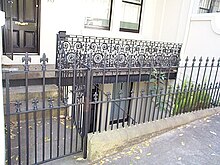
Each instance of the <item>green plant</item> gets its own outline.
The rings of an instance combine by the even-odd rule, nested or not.
[[[203,86],[195,84],[186,80],[183,81],[183,84],[179,85],[180,84],[177,85],[175,91],[173,86],[168,86],[165,73],[157,70],[158,69],[153,68],[153,72],[151,74],[150,81],[150,85],[149,89],[151,90],[151,94],[156,95],[155,100],[155,106],[161,111],[169,111],[172,115],[176,115],[178,114],[196,110],[203,109],[209,107],[211,101],[211,97],[210,92],[208,89],[207,91],[208,85],[204,84]],[[162,95],[161,94],[166,91],[166,93]]]
[[[209,92],[206,88],[207,87],[206,84],[203,86],[198,85],[191,83],[193,82],[184,81],[181,88],[180,87],[178,84],[176,92],[174,99],[173,110],[173,115],[187,112],[202,109],[204,109],[208,107],[211,101],[211,96]]]

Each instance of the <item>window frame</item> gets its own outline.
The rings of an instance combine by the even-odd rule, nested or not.
[[[211,0],[209,1],[209,5],[207,7],[201,6],[200,5],[200,4],[204,3],[204,0],[201,0],[199,5],[199,11],[198,12],[199,14],[206,13],[213,13],[214,6],[216,2],[216,0]],[[217,12],[219,12],[218,10]]]
[[[129,0],[122,0],[122,3],[125,3],[135,5],[140,6],[139,18],[138,25],[138,29],[137,30],[133,29],[123,28],[119,27],[119,31],[123,32],[127,32],[138,33],[140,32],[140,27],[142,14],[143,6],[143,0],[140,0],[140,3]]]
[[[95,29],[106,30],[110,30],[111,28],[112,13],[113,4],[113,0],[110,0],[110,6],[109,10],[110,8],[109,15],[109,20],[108,27],[101,26],[97,26],[85,25],[85,22],[84,24],[84,28],[89,29]]]

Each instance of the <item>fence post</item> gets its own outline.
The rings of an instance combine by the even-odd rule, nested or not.
[[[0,83],[0,92],[2,96],[1,98],[0,96],[0,110],[1,108],[0,115],[0,137],[1,141],[0,146],[0,164],[5,164],[5,127],[4,116],[3,99],[3,91],[2,82],[1,80]],[[1,11],[0,12],[0,28],[5,24],[5,13]],[[2,53],[2,33],[0,29],[0,53],[1,55]],[[2,66],[1,64],[0,67],[0,78],[2,81]],[[2,64],[2,62],[0,58],[0,63]]]
[[[87,157],[87,145],[88,135],[89,119],[90,102],[90,96],[92,95],[91,92],[91,70],[92,69],[88,68],[86,78],[85,91],[84,96],[85,104],[83,110],[83,158],[86,159]]]

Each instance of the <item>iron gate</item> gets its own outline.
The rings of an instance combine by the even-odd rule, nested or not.
[[[78,68],[65,69],[58,65],[57,69],[47,69],[47,65],[48,59],[44,53],[43,57],[40,59],[41,65],[41,69],[31,68],[30,63],[31,59],[26,52],[26,56],[22,58],[22,62],[24,62],[24,70],[10,71],[3,71],[4,97],[4,104],[6,130],[6,143],[7,164],[39,164],[59,158],[81,152],[83,149],[83,142],[85,134],[83,129],[84,115],[83,110],[86,90],[85,85],[87,70]]]

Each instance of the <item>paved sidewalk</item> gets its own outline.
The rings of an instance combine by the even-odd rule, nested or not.
[[[177,165],[220,165],[220,114],[213,115],[214,116],[200,120],[194,122],[189,124],[170,131],[149,140],[146,140],[141,143],[131,146],[116,154],[112,156],[108,156],[103,159],[93,163],[91,163],[76,156],[75,158],[71,157],[55,162],[51,162],[51,164],[90,164],[131,165],[137,164],[140,165]]]

